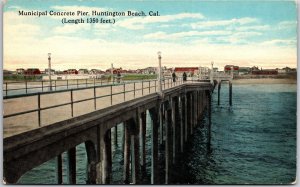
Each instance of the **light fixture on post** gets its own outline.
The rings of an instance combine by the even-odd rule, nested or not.
[[[158,69],[158,87],[159,93],[162,97],[162,73],[161,70],[162,72],[161,65],[161,61],[162,57],[161,56],[161,52],[159,51],[158,52],[157,51],[159,64]]]
[[[214,62],[212,60],[211,64],[211,68],[210,77],[210,83],[213,84],[213,66]]]
[[[49,85],[50,91],[52,91],[52,87],[51,76],[51,53],[48,53],[48,67],[49,81]]]

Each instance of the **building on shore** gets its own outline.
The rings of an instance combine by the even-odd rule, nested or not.
[[[89,72],[89,74],[93,75],[104,74],[105,72],[99,69],[91,69]]]
[[[17,69],[16,68],[16,73],[20,75],[24,75],[25,73],[25,69],[21,68]]]
[[[125,73],[125,71],[123,71],[121,67],[119,68],[114,68],[112,69],[113,73],[114,74],[118,74],[120,72],[121,73]],[[111,68],[110,68],[106,70],[105,73],[107,74],[111,74]]]
[[[14,71],[7,70],[3,70],[3,76],[7,76],[15,74],[14,73]]]
[[[262,70],[258,70],[252,71],[252,75],[278,75],[278,71],[275,69],[264,69]]]
[[[199,73],[199,68],[197,67],[175,67],[174,70],[177,76],[183,76],[181,75],[185,72],[187,75],[188,76],[192,76]]]
[[[239,66],[231,65],[226,65],[224,68],[224,72],[227,74],[231,74],[231,72],[232,70],[234,75],[238,75],[239,73]]]
[[[146,67],[148,68],[141,69],[141,73],[144,74],[155,74],[157,69],[157,67]]]
[[[41,71],[37,68],[29,68],[25,71],[25,75],[40,75],[41,73]]]
[[[198,69],[198,73],[201,75],[205,76],[209,75],[210,71],[211,70],[207,67],[202,67],[201,65]],[[217,71],[219,70],[214,68],[214,72],[216,70]]]
[[[251,68],[249,67],[239,67],[239,75],[246,75],[250,73],[251,72]]]
[[[67,69],[69,70],[65,70],[64,69],[63,74],[76,74],[77,76],[78,72],[76,69]]]
[[[78,72],[79,75],[82,75],[89,74],[89,73],[88,69],[79,69]]]
[[[49,68],[45,69],[44,73],[43,71],[42,74],[46,74],[49,75],[49,70],[47,69]],[[55,73],[57,72],[53,69],[50,70],[51,75],[57,74]]]

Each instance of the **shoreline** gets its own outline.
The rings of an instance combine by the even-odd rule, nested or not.
[[[297,79],[283,79],[267,78],[261,78],[259,79],[236,79],[232,80],[232,83],[237,84],[297,84]]]

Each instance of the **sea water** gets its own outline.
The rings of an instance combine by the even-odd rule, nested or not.
[[[233,105],[231,109],[229,106],[229,92],[227,84],[222,84],[221,93],[221,101],[219,107],[217,104],[217,89],[214,91],[212,100],[212,123],[211,152],[207,148],[207,112],[203,120],[196,129],[186,145],[184,154],[180,155],[179,162],[174,166],[171,179],[171,183],[176,184],[288,184],[295,181],[296,173],[296,85],[294,84],[255,84],[233,85]],[[28,184],[56,184],[55,165],[55,160],[53,159],[26,173],[19,181],[19,183]],[[121,148],[122,132],[122,123],[118,127],[118,143],[116,147],[112,142],[113,169],[112,182],[115,184],[122,183],[123,167],[123,161]],[[77,155],[76,159],[77,183],[83,185],[86,181],[86,156],[84,143],[76,147],[77,151]],[[143,184],[150,184],[151,148],[151,133],[150,129],[151,125],[151,121],[148,114],[147,119],[146,152],[148,153],[146,159],[146,174],[143,175]],[[66,156],[64,152],[63,157],[63,181],[67,184]],[[163,174],[163,162],[160,158],[161,174]],[[162,159],[164,155],[163,148],[159,154]],[[159,183],[164,183],[162,176]],[[115,133],[112,129],[112,140]]]

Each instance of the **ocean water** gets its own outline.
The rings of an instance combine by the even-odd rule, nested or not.
[[[171,183],[176,184],[288,184],[294,182],[296,177],[296,103],[297,97],[295,84],[259,84],[233,85],[233,107],[229,109],[228,84],[222,84],[221,93],[221,102],[219,107],[217,104],[217,89],[213,92],[212,115],[212,126],[211,153],[207,148],[207,112],[201,124],[197,127],[188,142],[184,154],[180,155],[179,162],[174,166],[171,179]],[[28,184],[55,184],[56,180],[55,171],[55,160],[53,159],[26,173],[19,181],[19,183]],[[122,183],[123,163],[121,147],[122,129],[122,123],[118,127],[118,145],[112,143],[113,167],[112,183],[116,184]],[[83,143],[77,147],[77,184],[84,184],[86,179],[86,155]],[[151,148],[151,140],[150,125],[151,121],[148,114],[147,121],[146,150],[147,154],[146,161],[146,172],[143,176],[143,184],[150,184],[150,172],[151,160],[150,156]],[[66,170],[66,157],[64,152],[63,157],[64,162],[63,167],[64,183],[67,183]],[[159,152],[161,165],[163,167],[163,160],[164,152],[161,148]],[[160,177],[165,173],[162,168]],[[112,140],[115,132],[112,129]],[[159,181],[164,184],[163,177]]]
[[[233,106],[231,111],[229,108],[228,85],[224,84],[221,89],[221,102],[219,107],[217,104],[217,90],[213,93],[212,122],[212,134],[211,147],[212,151],[209,155],[205,142],[206,136],[205,130],[198,128],[190,141],[190,145],[187,151],[187,156],[181,166],[186,172],[185,177],[176,181],[176,183],[207,184],[288,184],[294,182],[296,177],[296,99],[296,84],[277,84],[267,85],[263,84],[243,85],[233,85]]]

